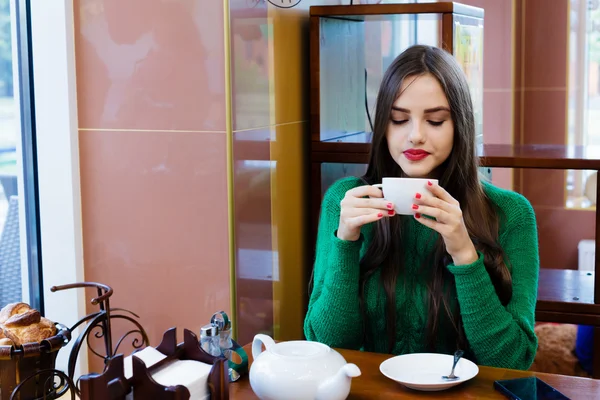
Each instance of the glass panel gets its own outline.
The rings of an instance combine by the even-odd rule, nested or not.
[[[566,170],[566,186],[567,194],[565,202],[566,208],[585,209],[589,209],[595,207],[596,201],[597,171],[591,170]],[[576,185],[579,187],[575,190]]]
[[[336,181],[344,177],[353,176],[359,177],[365,174],[367,168],[366,164],[333,163],[332,163],[321,163],[321,193],[324,194],[329,187]]]
[[[513,191],[518,189],[515,186],[513,181],[514,179],[515,170],[511,168],[485,168],[483,175],[488,179],[496,186],[504,189]]]
[[[403,13],[402,15],[368,16],[364,21],[330,18],[321,18],[320,61],[321,120],[320,135],[322,141],[368,143],[371,139],[371,122],[374,115],[377,92],[384,73],[393,60],[409,46],[417,43],[437,46],[441,46],[441,34],[440,29],[441,15],[437,14],[412,15]]]
[[[568,128],[567,143],[571,145],[594,146],[600,146],[600,1],[571,0],[570,30],[569,37],[569,73]],[[569,208],[595,208],[595,202],[590,197],[590,186],[596,184],[596,174],[592,171],[568,171],[566,175],[566,198],[565,205]]]
[[[578,249],[582,241],[595,239],[595,218],[592,212],[574,212],[564,207],[566,201],[564,188],[565,176],[565,170],[549,169],[514,169],[515,176],[521,176],[521,188],[514,188],[520,191],[527,199],[537,199],[533,205],[535,211],[538,229],[539,241],[540,264],[542,268],[552,268],[579,269],[578,258]]]
[[[37,210],[31,215],[25,213],[25,219],[21,217],[27,208],[35,210],[35,194],[25,189],[25,197],[22,192],[23,187],[36,189],[32,161],[32,121],[30,68],[28,63],[30,50],[27,35],[28,16],[25,9],[18,8],[23,2],[0,0],[0,238],[0,308],[9,303],[23,301],[28,303],[33,307],[43,311],[40,295],[40,287],[38,277],[39,268],[37,251],[30,251],[33,247],[28,246],[27,237],[36,238]],[[23,182],[24,169],[31,178]]]
[[[264,333],[273,336],[274,318],[273,282],[279,281],[278,255],[273,246],[274,237],[271,194],[273,188],[271,178],[275,173],[277,168],[276,161],[270,160],[270,139],[274,133],[269,129],[259,129],[234,133],[233,152],[235,158],[234,169],[234,184],[236,268],[237,320],[237,338],[243,343],[249,343],[256,333]]]
[[[268,126],[272,123],[270,113],[271,89],[274,85],[274,74],[270,74],[270,52],[273,48],[273,23],[268,16],[269,10],[265,7],[248,7],[245,2],[230,2],[231,8],[231,28],[232,74],[233,130],[249,129],[260,126]]]
[[[476,129],[476,145],[483,144],[483,32],[483,19],[454,15],[454,48],[453,53],[462,66],[468,81],[471,93],[473,103]]]

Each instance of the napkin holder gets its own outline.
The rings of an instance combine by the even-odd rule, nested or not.
[[[229,391],[228,360],[223,357],[215,357],[207,353],[201,348],[197,336],[191,331],[184,328],[184,342],[178,345],[176,341],[176,328],[171,328],[164,333],[162,341],[156,349],[167,357],[163,360],[149,367],[133,353],[132,362],[133,376],[129,379],[125,379],[123,355],[119,354],[113,357],[102,374],[93,374],[82,376],[80,380],[81,400],[125,400],[128,393],[132,391],[134,400],[144,400],[148,399],[163,400],[189,400],[190,396],[189,390],[184,386],[180,385],[167,387],[159,384],[152,378],[152,372],[174,360],[192,360],[212,365],[207,381],[207,385],[211,400],[229,400]]]

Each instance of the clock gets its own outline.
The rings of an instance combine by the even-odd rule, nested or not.
[[[302,0],[267,0],[269,3],[277,7],[282,8],[291,8],[297,5]]]

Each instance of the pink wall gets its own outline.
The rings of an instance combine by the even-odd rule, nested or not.
[[[183,1],[139,0],[75,0],[76,46],[85,279],[111,285],[115,292],[111,305],[129,309],[139,314],[153,344],[157,344],[165,330],[173,326],[199,331],[199,327],[207,322],[214,311],[230,309],[226,158],[224,52],[224,20],[222,3],[218,1],[187,0]]]

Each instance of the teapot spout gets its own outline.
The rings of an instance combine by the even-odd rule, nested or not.
[[[347,363],[340,368],[336,374],[321,383],[317,390],[315,400],[345,400],[349,394],[351,385],[351,379],[361,375],[361,371],[355,364]]]
[[[361,371],[360,370],[356,365],[352,363],[349,363],[340,368],[340,369],[338,373],[344,373],[348,378],[352,378],[357,377],[361,375]]]

